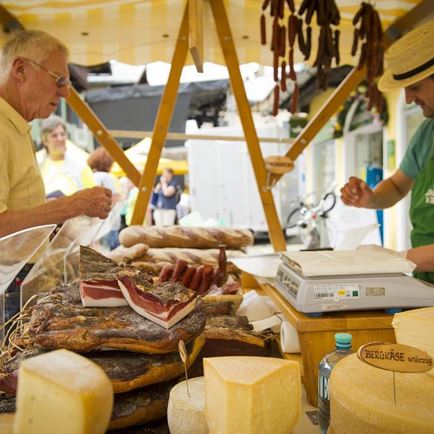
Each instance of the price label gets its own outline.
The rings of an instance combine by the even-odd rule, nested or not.
[[[357,354],[360,360],[366,363],[381,369],[397,372],[406,373],[420,373],[430,371],[433,367],[433,361],[429,354],[421,350],[407,345],[373,342],[360,347]]]

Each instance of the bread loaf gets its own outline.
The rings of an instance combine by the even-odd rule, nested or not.
[[[175,263],[178,259],[182,259],[189,265],[210,265],[214,267],[218,266],[219,249],[192,249],[170,248],[150,248],[143,257],[136,261],[140,260],[153,263],[163,262],[168,263]],[[238,257],[244,256],[243,252],[235,250],[228,250],[226,254],[228,261],[228,270],[233,270],[234,264],[230,263],[230,259]]]
[[[223,244],[229,249],[238,249],[253,244],[253,238],[252,234],[249,230],[230,228],[206,228],[192,227],[170,226],[164,227],[135,225],[122,230],[119,235],[119,240],[123,246],[129,247],[138,243],[144,243],[152,247],[172,247],[195,248],[205,249],[216,248]]]
[[[143,257],[146,253],[149,247],[145,244],[141,243],[137,243],[129,247],[126,247],[121,245],[109,252],[104,255],[111,259],[119,265],[128,264],[138,258]]]

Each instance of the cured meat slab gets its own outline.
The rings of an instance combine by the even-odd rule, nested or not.
[[[184,367],[178,352],[161,355],[152,355],[119,351],[99,351],[85,354],[85,356],[101,367],[112,382],[114,393],[121,393],[161,382],[168,381],[183,375]],[[46,351],[41,349],[28,349],[20,351],[11,357],[3,357],[0,373],[0,391],[15,395],[18,378],[18,370],[22,360],[41,354]],[[191,366],[198,356],[205,342],[203,337],[199,336],[186,346],[188,354],[187,367]]]
[[[80,294],[82,303],[84,307],[115,307],[128,305],[119,287],[116,275],[122,268],[110,259],[90,248],[85,246],[80,246],[80,261],[79,265],[80,277]]]
[[[141,352],[152,354],[162,354],[177,351],[179,339],[186,343],[202,333],[205,326],[206,317],[202,310],[198,307],[174,326],[167,330],[139,315],[128,306],[111,308],[83,308],[80,298],[78,281],[69,284],[58,286],[48,293],[41,294],[36,305],[31,308],[29,321],[25,325],[25,330],[22,336],[17,338],[17,343],[26,346],[36,346],[47,349],[65,348],[77,352],[88,352],[98,349],[114,349]]]
[[[137,313],[163,327],[168,329],[172,327],[184,318],[188,314],[195,309],[198,298],[196,293],[177,282],[168,282],[160,284],[155,284],[149,280],[148,274],[136,269],[125,269],[117,273],[118,282],[124,296],[128,303]]]

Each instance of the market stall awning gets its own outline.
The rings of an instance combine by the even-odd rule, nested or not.
[[[178,31],[186,2],[182,0],[71,0],[59,2],[50,2],[43,0],[7,0],[2,2],[3,6],[18,19],[25,28],[44,30],[58,37],[70,48],[71,62],[83,65],[94,65],[112,59],[131,64],[142,64],[158,61],[171,61]],[[226,0],[225,3],[240,63],[255,62],[266,65],[272,65],[272,54],[268,46],[260,46],[259,20],[262,0]],[[360,6],[361,0],[335,0],[341,12],[341,63],[354,64],[355,60],[350,55],[353,27],[351,21]],[[204,8],[204,60],[220,64],[224,62],[216,32],[215,25],[209,5],[205,1]],[[388,28],[390,24],[416,6],[422,0],[377,0],[375,3],[381,17],[384,29]],[[299,52],[295,57],[295,61],[301,61],[303,56]],[[302,0],[296,0],[297,10]],[[193,63],[190,54],[186,62]],[[266,25],[272,25],[269,18]]]
[[[140,172],[143,172],[146,162],[151,143],[151,139],[147,137],[128,149],[125,153],[129,159]],[[162,170],[170,168],[173,170],[175,175],[184,175],[188,173],[188,163],[184,160],[177,160],[161,157],[158,164],[157,170],[157,174],[161,176]],[[111,171],[115,176],[120,177],[125,176],[125,173],[119,165],[119,164],[115,162]]]

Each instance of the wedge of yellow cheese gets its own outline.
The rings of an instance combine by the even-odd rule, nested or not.
[[[426,352],[434,359],[434,307],[427,307],[429,308],[424,308],[407,311],[395,314],[392,324],[394,328],[397,343],[411,346]],[[434,368],[427,372],[429,375],[434,376]]]
[[[298,362],[266,357],[243,357],[220,357],[204,359],[205,393],[205,399],[206,417],[210,434],[287,434],[291,432],[300,414],[301,402],[301,390],[300,371]]]
[[[94,363],[82,356],[66,350],[57,350],[25,360],[20,366],[14,428],[14,434],[104,434],[109,425],[113,404],[113,391],[111,383],[104,371]]]
[[[434,434],[434,378],[428,376],[423,373],[395,373],[396,397],[396,405],[394,401],[393,373],[367,364],[359,360],[356,354],[346,357],[337,363],[332,372],[329,384],[331,420],[329,432],[333,434]]]

